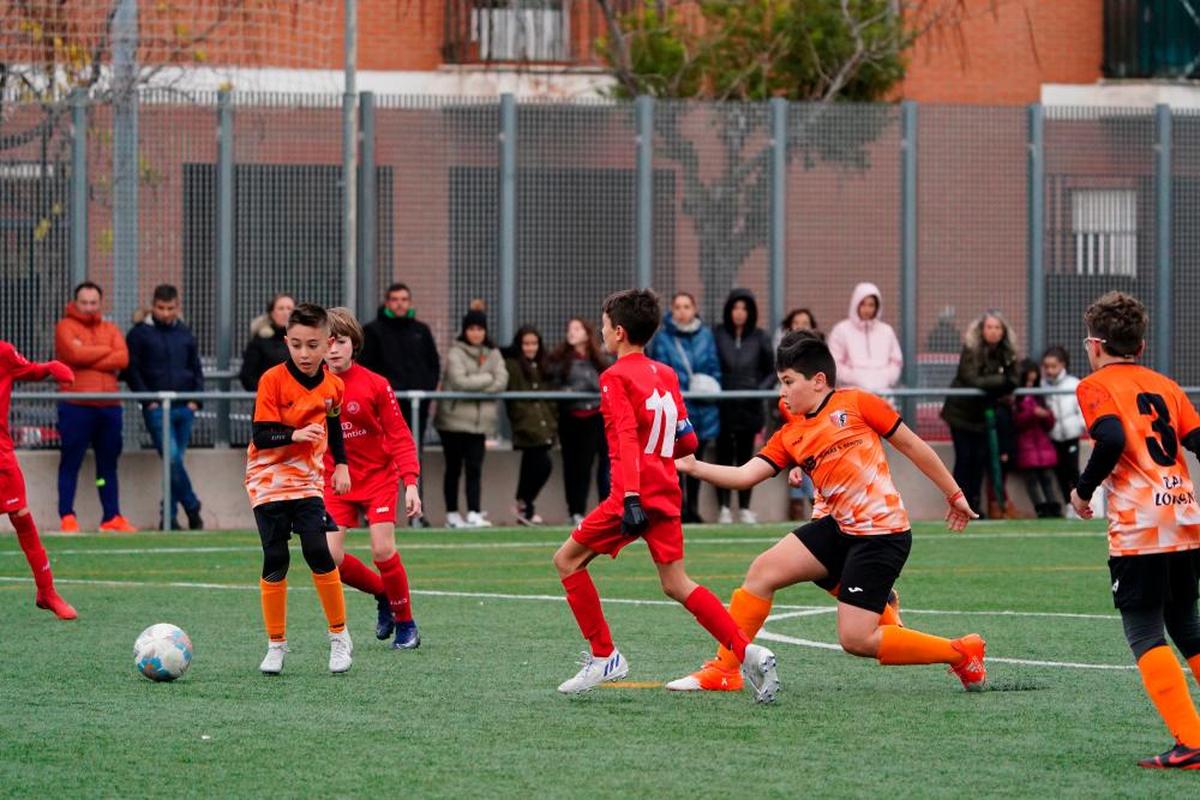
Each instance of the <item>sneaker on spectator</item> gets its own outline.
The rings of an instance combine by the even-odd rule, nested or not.
[[[409,520],[409,527],[416,529],[427,529],[432,527],[431,523],[423,516],[418,516]]]
[[[134,533],[139,530],[119,513],[108,520],[100,522],[99,530],[103,532],[111,532]]]
[[[577,527],[581,524],[584,518],[582,514],[572,514],[570,517],[570,522],[572,526]]]
[[[455,511],[456,512],[448,512],[446,518],[447,527],[452,528],[463,528],[470,527],[460,513]]]
[[[486,518],[486,512],[469,511],[466,518],[466,527],[473,528],[491,527],[494,524]]]
[[[719,510],[718,519],[718,524],[732,524],[733,520],[731,509],[727,506],[721,506]]]
[[[60,524],[60,531],[64,533],[80,533],[81,531],[77,518],[75,514],[68,514],[61,517]]]
[[[739,520],[741,524],[752,525],[758,524],[758,520],[757,517],[752,510],[744,508],[739,511]]]

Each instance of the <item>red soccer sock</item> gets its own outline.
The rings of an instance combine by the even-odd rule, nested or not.
[[[385,587],[381,577],[353,555],[346,553],[338,569],[343,583],[358,590],[373,596],[385,593]]]
[[[411,610],[409,585],[405,569],[397,552],[385,561],[375,561],[375,566],[379,570],[383,587],[396,622],[410,622],[413,618]]]
[[[27,513],[23,515],[10,514],[10,519],[15,528],[19,544],[31,569],[39,595],[45,592],[53,590],[53,578],[47,553],[42,545],[32,514]]]
[[[589,641],[593,656],[600,658],[607,658],[615,648],[608,625],[604,617],[598,593],[587,570],[581,570],[561,579],[566,592],[567,600],[583,636]]]
[[[749,639],[716,596],[703,586],[698,586],[686,599],[684,606],[717,641],[721,645],[729,649],[740,663],[745,660],[745,647],[749,644]]]

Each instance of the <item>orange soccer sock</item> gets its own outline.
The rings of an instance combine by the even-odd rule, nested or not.
[[[1200,747],[1200,717],[1190,696],[1183,670],[1169,647],[1162,645],[1151,649],[1141,656],[1137,663],[1147,693],[1172,734],[1178,741],[1189,747]]]
[[[910,665],[944,663],[952,665],[962,661],[964,655],[952,646],[951,640],[913,630],[892,625],[881,627],[882,635],[876,656],[881,665]]]
[[[260,578],[260,587],[262,611],[266,631],[271,641],[286,641],[287,592],[287,583],[285,579],[273,583]]]
[[[336,568],[330,572],[318,574],[313,572],[312,578],[327,620],[329,631],[333,633],[340,633],[344,631],[346,622],[345,601],[339,572]]]
[[[752,641],[762,627],[771,610],[773,600],[760,597],[742,588],[734,590],[729,608],[729,613],[745,636]],[[720,646],[716,657],[723,669],[736,670],[740,667],[740,661],[734,652],[725,646]]]

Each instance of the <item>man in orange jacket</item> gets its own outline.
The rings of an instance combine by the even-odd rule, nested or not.
[[[136,530],[120,513],[117,465],[122,448],[123,409],[118,400],[80,400],[58,403],[58,425],[60,437],[60,462],[58,475],[59,509],[62,531],[77,533],[80,529],[74,508],[78,472],[89,445],[95,450],[96,482],[102,508],[101,531],[132,532]],[[116,325],[101,317],[102,290],[96,283],[86,281],[75,288],[74,301],[67,305],[65,315],[57,324],[55,334],[56,358],[75,370],[75,381],[65,392],[117,392],[118,373],[127,367],[129,359],[125,340]]]

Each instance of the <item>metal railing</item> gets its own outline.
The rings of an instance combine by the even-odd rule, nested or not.
[[[164,526],[169,526],[172,515],[171,459],[172,455],[171,410],[175,404],[193,401],[217,403],[219,408],[228,408],[228,401],[254,399],[256,393],[241,391],[217,392],[154,392],[76,393],[23,391],[12,393],[13,400],[61,401],[106,400],[157,402],[162,407],[161,454],[162,464],[161,483]],[[422,403],[453,399],[474,400],[541,400],[572,401],[599,399],[599,394],[555,391],[508,391],[490,394],[486,393],[440,391],[396,391],[397,401],[410,403],[413,438],[419,442],[424,432],[420,428],[420,410]],[[878,394],[899,401],[902,408],[910,415],[913,401],[922,397],[985,396],[984,392],[976,389],[943,387],[939,388],[895,388]],[[773,400],[779,398],[779,392],[770,390],[731,390],[714,393],[682,392],[685,400],[714,402],[751,399]],[[1037,388],[1016,390],[1016,395],[1041,395],[1074,394],[1071,390]],[[1192,396],[1200,396],[1200,387],[1184,387],[1183,391]],[[422,451],[418,447],[418,460]]]

